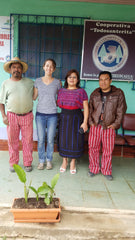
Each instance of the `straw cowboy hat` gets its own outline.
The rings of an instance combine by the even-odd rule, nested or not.
[[[9,73],[10,73],[10,65],[13,63],[20,63],[23,67],[23,73],[25,73],[26,72],[28,68],[28,64],[20,60],[18,57],[14,57],[14,58],[4,64],[4,66],[3,66],[5,71]]]

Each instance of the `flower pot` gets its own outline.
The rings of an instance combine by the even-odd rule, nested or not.
[[[59,222],[60,220],[60,211],[61,213],[60,204],[60,200],[61,199],[57,198],[59,205],[57,208],[30,208],[32,209],[24,208],[15,208],[13,207],[16,200],[20,200],[18,199],[14,199],[14,200],[11,210],[10,210],[13,214],[14,218],[14,222],[45,222],[49,223],[54,222]]]

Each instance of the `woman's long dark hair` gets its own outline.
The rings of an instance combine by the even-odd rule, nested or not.
[[[68,84],[67,79],[72,73],[75,73],[77,76],[77,81],[78,79],[76,86],[78,88],[80,88],[80,79],[78,71],[76,69],[72,69],[68,71],[66,75],[65,80],[64,87],[67,88],[68,88]]]

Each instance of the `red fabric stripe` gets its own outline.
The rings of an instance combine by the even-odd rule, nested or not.
[[[30,113],[25,116],[17,116],[16,114],[9,112],[7,112],[8,122],[9,120],[9,124],[7,127],[8,140],[9,150],[9,154],[10,158],[9,162],[11,167],[14,163],[17,164],[18,164],[19,160],[19,137],[20,131],[21,131],[23,147],[23,160],[24,166],[30,166],[32,162],[33,158],[32,156],[33,148],[33,114],[32,112]]]
[[[89,145],[89,167],[90,171],[96,174],[100,172],[100,169],[104,176],[105,175],[111,175],[112,173],[112,152],[114,148],[115,132],[115,130],[111,129],[112,128],[103,130],[102,126],[98,125],[97,127],[93,126],[90,128],[89,135],[88,143]],[[102,151],[101,166],[100,168],[99,154],[101,143],[102,141]]]

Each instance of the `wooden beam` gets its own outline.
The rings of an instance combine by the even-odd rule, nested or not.
[[[102,3],[107,4],[111,4],[126,5],[135,5],[135,0],[55,0],[58,1],[64,1],[79,2],[84,2],[95,3],[99,3],[104,4]]]
[[[116,146],[114,147],[113,156],[115,156],[135,158],[135,147],[127,146]],[[0,140],[0,151],[8,151],[8,144],[7,140]],[[86,140],[85,138],[84,154],[88,154],[88,144]],[[37,141],[33,141],[33,151],[37,151]],[[58,152],[57,145],[58,144],[54,144],[54,152]],[[22,145],[20,140],[19,145],[19,150],[23,151],[22,150]]]

